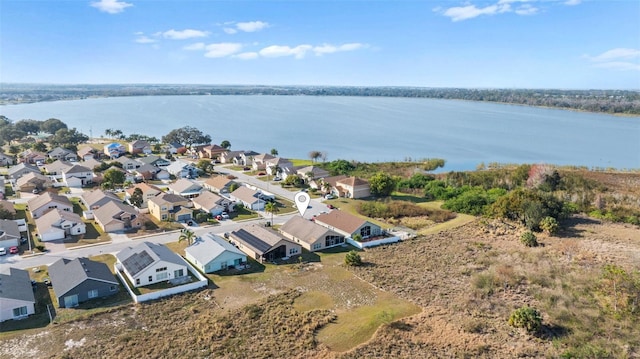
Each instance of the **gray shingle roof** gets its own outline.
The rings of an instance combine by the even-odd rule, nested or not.
[[[327,235],[341,236],[340,234],[320,225],[305,219],[303,217],[295,216],[282,225],[280,229],[281,233],[285,233],[297,238],[302,241],[311,244]]]
[[[106,264],[89,260],[88,258],[80,257],[72,260],[63,258],[50,265],[48,269],[49,274],[54,291],[58,297],[62,297],[71,290],[86,280],[90,279],[118,285],[119,283],[113,275]]]
[[[263,254],[267,252],[279,242],[286,239],[275,232],[255,225],[250,225],[236,231],[231,232],[230,235],[235,239],[242,242],[255,250],[258,254]]]
[[[144,242],[134,247],[127,247],[116,254],[116,258],[120,261],[128,272],[133,276],[134,276],[152,264],[160,260],[184,266],[185,263],[179,256],[164,245],[156,244],[149,242]]]
[[[201,263],[206,264],[212,261],[225,252],[229,252],[241,256],[246,257],[246,255],[241,251],[224,239],[212,233],[206,233],[202,238],[190,246],[185,248],[185,252],[189,254]]]
[[[27,301],[35,303],[35,299],[29,276],[27,271],[15,268],[9,268],[9,274],[4,274],[0,273],[0,298]]]

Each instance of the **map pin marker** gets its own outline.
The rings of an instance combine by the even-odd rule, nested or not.
[[[304,192],[298,192],[294,197],[297,208],[301,216],[304,216],[304,214],[310,202],[310,197],[308,193]]]

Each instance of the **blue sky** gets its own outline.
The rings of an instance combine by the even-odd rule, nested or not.
[[[571,88],[640,89],[640,0],[499,0],[433,1],[407,0],[345,1],[337,0],[317,1],[299,0],[257,1],[121,0],[65,1],[3,0],[0,4],[0,81],[27,83],[174,83],[207,84],[316,85],[522,88]]]

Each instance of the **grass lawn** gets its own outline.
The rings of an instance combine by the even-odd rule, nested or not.
[[[64,242],[66,248],[71,248],[85,245],[110,242],[111,238],[108,233],[104,233],[100,227],[91,221],[85,221],[86,229],[86,233],[81,236],[72,236],[72,238],[65,239]]]
[[[315,164],[312,160],[308,159],[290,159],[294,167],[299,166],[310,166]]]
[[[253,211],[252,211],[245,208],[240,208],[236,207],[236,211],[229,213],[231,219],[235,221],[245,220],[250,219],[259,218],[259,214]]]

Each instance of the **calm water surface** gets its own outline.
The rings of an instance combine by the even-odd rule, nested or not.
[[[372,162],[427,158],[445,158],[448,170],[474,169],[480,162],[569,164],[595,167],[640,168],[640,118],[606,115],[508,105],[448,100],[359,97],[265,96],[152,96],[93,99],[0,106],[0,113],[15,121],[28,118],[42,120],[54,117],[83,132],[98,137],[108,128],[121,130],[126,134],[137,133],[160,137],[173,129],[188,125],[195,127],[210,135],[216,144],[228,139],[232,144],[232,148],[268,152],[272,147],[277,149],[282,157],[306,158],[310,150],[326,151],[329,160],[342,159]]]

